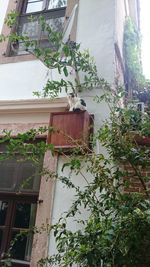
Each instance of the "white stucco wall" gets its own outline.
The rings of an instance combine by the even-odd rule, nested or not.
[[[77,28],[77,42],[81,43],[81,49],[89,48],[90,52],[95,58],[99,74],[111,83],[113,83],[114,79],[114,33],[115,11],[114,0],[95,0],[94,2],[90,0],[80,0],[79,9],[78,21]],[[101,89],[96,89],[91,91],[85,91],[82,95],[87,104],[87,108],[89,113],[94,115],[94,127],[95,131],[99,129],[105,119],[108,118],[110,110],[106,103],[102,103],[98,104],[92,100],[95,95],[100,95],[103,93]],[[54,202],[52,219],[52,223],[56,222],[59,218],[61,214],[69,208],[74,198],[74,194],[73,190],[68,189],[63,186],[61,182],[58,181],[56,184]],[[68,170],[65,168],[62,174],[62,166],[66,161],[65,157],[60,157],[58,163],[58,175],[68,176]],[[85,185],[85,181],[81,175],[75,176],[74,176],[72,181],[81,188]],[[49,254],[52,254],[55,250],[55,244],[54,239],[51,235],[49,250]],[[97,143],[96,153],[107,153],[103,149],[99,143]],[[69,221],[69,227],[75,230],[77,226],[73,221]],[[82,213],[83,217],[88,216],[84,209]],[[89,180],[93,178],[88,176],[87,172],[85,175]]]
[[[69,210],[72,204],[72,200],[75,200],[75,190],[70,188],[69,190],[61,181],[57,181],[55,189],[55,196],[53,208],[52,221],[54,223],[58,221],[61,216],[63,216],[65,211]],[[64,176],[68,177],[70,172],[70,169],[66,167],[62,172],[62,168],[64,164],[64,163],[68,162],[68,159],[63,157],[64,156],[60,156],[58,160],[58,175],[60,176]],[[78,175],[75,174],[71,176],[71,180],[75,185],[80,187],[80,189],[81,189],[88,184],[87,183],[83,177],[80,174]],[[67,224],[68,229],[70,229],[74,231],[82,227],[79,223],[78,225],[73,218],[69,218],[71,219],[68,219]],[[51,255],[56,252],[55,251],[55,240],[53,236],[54,235],[51,235],[49,249],[49,254]],[[84,207],[80,207],[80,211],[82,215],[82,218],[85,219],[88,217],[88,213],[89,212],[85,211]],[[89,182],[91,178],[89,173],[88,175],[83,168],[83,173]],[[76,215],[76,219],[81,219],[81,218],[80,214]]]
[[[119,47],[122,58],[123,58],[123,39],[124,29],[125,17],[129,14],[126,14],[127,9],[126,11],[125,6],[125,1],[116,0],[116,10],[115,8],[116,13],[115,18],[116,18],[115,23],[116,27],[115,25],[115,43],[116,41]],[[126,6],[128,4],[127,0],[126,2]]]
[[[7,8],[9,0],[0,0],[0,35],[1,33],[1,32],[3,25],[4,20]]]
[[[54,198],[54,202],[52,214],[52,224],[56,223],[59,219],[71,206],[72,202],[75,198],[74,196],[76,192],[72,189],[68,189],[62,182],[58,180],[56,183]],[[89,92],[85,92],[85,94],[82,94],[86,102],[88,107],[88,111],[90,114],[94,114],[94,130],[95,132],[102,126],[103,122],[106,118],[108,119],[109,114],[110,110],[108,106],[105,102],[99,104],[93,101],[93,99],[94,93],[98,95],[102,94],[96,90],[95,91]],[[80,212],[81,210],[81,214],[76,216],[77,217],[68,219],[67,224],[68,222],[67,227],[73,231],[75,231],[80,227],[81,230],[83,226],[84,225],[77,224],[74,219],[86,219],[88,216],[88,211],[85,210],[85,208],[81,207]],[[60,156],[58,161],[57,168],[57,172],[58,176],[64,176],[68,177],[70,172],[69,168],[65,168],[62,172],[62,168],[65,163],[70,159],[70,155],[68,158],[63,156]],[[76,174],[71,176],[71,181],[82,190],[83,187],[87,185],[87,184],[83,176],[80,174],[76,175]],[[50,235],[49,243],[49,247],[48,254],[51,255],[56,252],[55,240],[53,235]],[[101,146],[101,144],[97,141],[96,147],[95,150],[96,153],[103,153],[107,158],[107,153],[105,149]],[[90,174],[86,172],[84,168],[83,167],[82,172],[83,174],[89,182],[93,180],[93,178]]]
[[[35,61],[30,61],[22,62],[7,64],[0,64],[0,100],[23,99],[28,99],[33,98],[33,91],[43,90],[42,89],[47,79],[47,68],[38,60],[33,60]]]
[[[101,77],[105,78],[107,81],[112,82],[114,81],[114,49],[115,15],[115,0],[93,0],[95,1],[87,0],[79,0],[79,9],[77,29],[77,42],[82,44],[80,48],[89,49],[91,55],[95,58],[98,71]]]

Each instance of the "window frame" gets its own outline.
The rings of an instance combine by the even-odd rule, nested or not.
[[[60,9],[67,9],[67,4],[66,6],[50,9],[48,9],[49,5],[51,0],[43,0],[42,9],[42,10],[29,13],[26,13],[27,6],[28,4],[28,0],[25,0],[22,5],[20,14],[22,15],[26,14],[30,14],[38,12],[49,11],[54,11],[55,13],[55,10]],[[67,0],[66,1],[67,3]]]
[[[43,0],[42,9],[41,11],[37,11],[29,13],[26,13],[27,6],[28,4],[28,0],[25,0],[23,3],[23,4],[21,8],[21,13],[19,14],[23,15],[26,14],[30,14],[38,12],[41,12],[47,8],[49,3],[49,0]]]
[[[1,43],[0,44],[0,64],[16,63],[26,61],[39,60],[32,54],[27,54],[10,55],[10,51],[11,47],[10,48],[10,43],[7,39],[5,42]],[[13,10],[14,10],[20,14],[21,14],[21,10],[23,6],[23,0],[16,1],[10,0],[9,0],[8,5],[8,6],[5,18],[6,18],[9,13]],[[67,17],[68,19],[69,14],[76,1],[80,1],[78,0],[67,0],[67,5],[65,8],[65,22]],[[10,28],[5,24],[4,23],[1,34],[6,35],[8,35],[14,30]],[[50,2],[47,2],[47,6],[49,3]],[[36,13],[35,11],[34,13]]]
[[[26,203],[31,204],[37,204],[38,196],[30,197],[30,199],[29,200],[28,196],[19,196],[19,199],[17,196],[13,196],[13,198],[9,197],[3,196],[3,199],[0,195],[0,200],[7,202],[8,202],[8,208],[6,212],[5,224],[1,226],[0,225],[0,230],[3,230],[3,234],[1,246],[0,251],[0,258],[1,263],[4,259],[3,257],[5,252],[7,252],[9,248],[11,240],[12,234],[14,231],[19,233],[19,231],[24,230],[28,230],[29,228],[14,227],[13,224],[15,219],[16,213],[16,209],[17,203],[21,203],[22,204]],[[20,260],[12,258],[11,261],[13,262],[13,266],[16,267],[16,264],[19,260],[20,262],[20,263],[19,267],[23,267],[24,265],[29,266],[30,266],[30,261],[22,260]],[[37,205],[36,207],[36,213],[37,211]],[[36,220],[36,216],[35,214],[35,218]]]
[[[12,30],[12,32],[19,32],[19,28],[23,30],[23,26],[27,23],[28,25],[28,18],[32,17],[31,16],[35,17],[35,21],[36,23],[36,18],[38,22],[38,17],[41,15],[45,17],[45,19],[48,18],[48,20],[60,18],[64,18],[64,20],[65,22],[67,5],[66,6],[50,9],[48,9],[49,5],[49,4],[51,0],[43,0],[42,10],[33,12],[27,12],[26,14],[26,9],[28,4],[28,0],[26,0],[19,4],[19,15],[17,20],[17,24],[15,26]],[[6,52],[6,56],[11,58],[12,57],[29,56],[33,56],[33,59],[35,59],[35,57],[32,52],[30,53],[25,50],[19,50],[19,43],[17,43],[17,48],[16,48],[13,50],[11,46],[11,44],[9,41]],[[36,35],[35,40],[38,40],[39,42],[40,43],[45,40],[46,42],[46,38],[44,38],[40,39],[41,35],[41,30],[38,30],[37,37]],[[21,21],[24,21],[24,23],[22,22],[21,24]],[[29,37],[32,39],[32,36]],[[61,25],[64,25],[64,21],[63,24]],[[43,47],[46,48],[46,46]]]
[[[37,60],[37,58],[32,54],[28,54],[12,56],[10,58],[9,53],[10,45],[7,39],[4,43],[0,43],[0,64],[4,64],[13,63],[27,61]],[[5,18],[11,11],[12,10],[14,10],[20,13],[21,11],[22,3],[23,1],[21,0],[17,1],[9,0],[6,14]],[[72,11],[75,5],[79,3],[79,0],[67,0],[67,3],[65,15],[65,21],[64,25],[69,17],[70,17]],[[6,35],[8,35],[11,31],[11,30],[8,26],[4,24],[2,30],[1,34]],[[75,25],[71,34],[72,38],[75,42],[76,39],[77,25],[77,21],[76,19]]]
[[[6,193],[10,194],[11,193],[12,195],[17,193],[18,191],[18,189],[21,194],[29,195],[30,192],[33,196],[34,192],[35,194],[39,192],[39,190],[34,189],[36,188],[27,188],[21,187],[22,177],[23,173],[27,170],[26,167],[28,167],[32,166],[34,170],[32,171],[34,172],[32,175],[32,172],[30,177],[29,178],[29,182],[31,178],[35,179],[39,179],[37,184],[40,185],[40,175],[38,175],[38,173],[40,169],[42,164],[36,168],[30,160],[18,161],[17,163],[17,157],[19,158],[17,154],[17,156],[15,162],[10,162],[11,166],[12,165],[14,172],[12,175],[13,187],[2,187],[2,190],[0,184],[0,194]],[[3,165],[5,166],[5,161],[4,159]],[[34,184],[34,180],[33,179],[33,184]],[[6,164],[8,163],[6,160]],[[34,185],[33,185],[33,187],[36,186]]]
[[[38,191],[30,190],[15,191],[15,189],[12,191],[6,190],[8,189],[3,190],[2,191],[0,187],[0,201],[8,202],[8,207],[6,213],[5,221],[3,225],[0,225],[0,229],[3,232],[2,239],[0,247],[0,264],[4,259],[3,255],[8,251],[10,244],[12,238],[11,237],[14,230],[15,232],[15,227],[14,228],[13,223],[15,218],[16,210],[17,203],[21,203],[38,204],[38,201],[42,177],[40,177],[39,186]],[[31,259],[28,261],[24,260],[12,259],[12,266],[15,267],[22,267],[26,266],[29,267]],[[35,142],[34,141],[35,145],[38,142],[43,141],[47,142],[45,138],[37,138]],[[21,178],[20,169],[19,170],[18,174],[16,171],[16,176],[15,181],[18,181],[18,176],[20,181]],[[3,148],[0,150],[0,154],[2,154],[6,151],[5,144]],[[36,221],[36,217],[38,205],[36,207],[35,219],[34,224],[35,226]],[[18,232],[24,228],[18,227],[18,229],[16,229]],[[41,167],[43,166],[44,156],[43,154],[43,159],[41,163]],[[17,152],[16,154],[17,158],[19,155]],[[14,167],[19,168],[17,165]],[[32,238],[32,242],[33,244],[33,240]],[[31,253],[32,255],[32,251],[31,249]],[[36,174],[36,169],[35,172]]]

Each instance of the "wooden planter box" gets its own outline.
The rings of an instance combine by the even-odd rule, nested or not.
[[[51,113],[50,122],[50,127],[54,127],[54,132],[50,133],[48,137],[48,143],[54,144],[55,148],[60,148],[65,149],[74,148],[79,146],[88,146],[89,148],[89,139],[91,131],[91,117],[87,111],[81,111],[79,112],[63,112]]]

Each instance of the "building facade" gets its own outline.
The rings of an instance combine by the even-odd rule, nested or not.
[[[78,8],[71,32],[71,39],[81,44],[81,49],[88,49],[95,60],[99,76],[107,80],[111,85],[115,87],[116,77],[122,84],[124,80],[123,41],[124,24],[126,16],[131,16],[139,29],[139,0],[75,0],[61,1],[60,7],[57,1],[46,0],[30,1],[0,0],[0,32],[5,35],[9,34],[10,30],[4,23],[5,18],[10,11],[15,10],[20,13],[20,28],[22,32],[26,23],[26,16],[31,15],[43,14],[49,19],[54,16],[59,17],[63,26],[77,3]],[[65,92],[57,98],[50,101],[47,99],[37,99],[31,92],[41,90],[47,81],[47,77],[55,79],[60,78],[54,69],[47,73],[47,69],[40,60],[36,59],[33,55],[25,52],[19,43],[19,52],[12,48],[7,41],[0,44],[0,123],[1,137],[4,129],[11,131],[12,136],[15,137],[17,133],[26,131],[32,128],[36,129],[41,126],[48,126],[51,112],[64,112],[67,107],[67,100]],[[25,193],[17,198],[15,190],[5,187],[5,191],[0,185],[0,211],[3,216],[3,220],[0,220],[0,242],[2,259],[11,239],[12,233],[22,228],[28,228],[28,223],[24,226],[22,221],[19,221],[17,226],[16,215],[18,210],[18,218],[24,214],[19,212],[19,207],[23,209],[29,223],[34,209],[34,204],[38,205],[34,217],[34,223],[37,227],[45,223],[49,224],[55,222],[59,217],[61,213],[69,208],[70,203],[73,196],[73,192],[63,188],[60,182],[47,181],[42,176],[40,185],[37,191],[33,189],[28,196]],[[35,267],[39,259],[46,256],[54,251],[55,247],[52,237],[48,237],[46,233],[37,234],[33,237],[33,244],[28,240],[18,244],[15,254],[13,262],[15,267],[21,267],[28,266]],[[100,88],[94,90],[83,92],[82,96],[86,101],[89,113],[94,115],[94,126],[96,130],[109,115],[109,109],[105,103],[97,104],[93,101],[93,97],[102,93]],[[62,167],[66,160],[66,158],[57,154],[53,157],[47,153],[44,157],[44,166],[46,166],[52,171],[56,171],[60,176],[62,173]],[[29,31],[32,37],[36,32],[36,39],[38,35],[35,25],[30,24]],[[84,182],[79,174],[75,181],[80,187],[84,186]],[[102,150],[101,146],[97,143],[97,154]],[[9,216],[12,207],[15,212],[11,214],[13,221]],[[11,161],[9,166],[10,172],[14,165]],[[12,178],[8,171],[8,180]],[[28,166],[26,171],[30,171],[30,166]],[[40,138],[46,138],[46,135]]]

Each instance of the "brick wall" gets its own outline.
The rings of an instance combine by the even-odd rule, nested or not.
[[[141,169],[139,165],[136,169],[135,171],[130,164],[124,164],[123,166],[123,170],[124,170],[126,174],[124,178],[124,191],[127,192],[135,192],[142,193],[144,191],[143,186],[138,176],[137,175],[136,171],[139,170],[145,183],[147,190],[150,190],[150,166],[146,167],[148,168]]]

